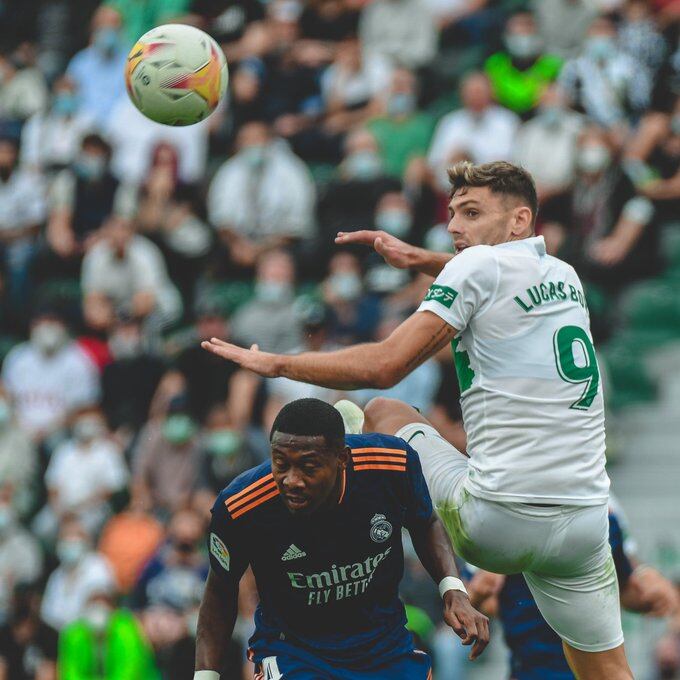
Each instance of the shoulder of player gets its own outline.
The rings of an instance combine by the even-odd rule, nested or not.
[[[374,434],[348,435],[346,441],[351,451],[353,470],[358,473],[369,472],[382,474],[401,473],[406,472],[408,462],[411,457],[416,455],[404,440],[395,436],[373,433]]]
[[[487,263],[492,261],[496,262],[497,254],[492,246],[486,245],[477,245],[468,247],[455,255],[445,266],[441,273],[450,272],[454,272],[462,267],[468,267],[475,268],[480,267],[483,263]]]
[[[219,495],[215,503],[215,508],[223,507],[231,519],[235,520],[275,498],[279,494],[271,470],[271,464],[266,462],[244,472],[231,482]]]

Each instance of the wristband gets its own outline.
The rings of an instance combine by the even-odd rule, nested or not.
[[[218,672],[211,670],[200,670],[195,672],[193,680],[220,680],[220,675]]]
[[[447,576],[442,579],[439,584],[439,592],[441,597],[443,598],[445,593],[451,590],[456,590],[468,594],[462,580],[456,577]]]

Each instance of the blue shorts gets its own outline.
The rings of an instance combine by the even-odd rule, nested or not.
[[[254,680],[431,680],[431,659],[426,653],[416,650],[402,655],[386,663],[367,670],[355,670],[345,669],[313,656],[302,650],[296,651],[294,656],[286,653],[266,657],[256,664]]]

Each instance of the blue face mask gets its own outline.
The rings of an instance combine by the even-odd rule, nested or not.
[[[78,105],[77,97],[73,93],[67,92],[60,92],[55,95],[52,108],[54,113],[64,117],[72,115],[76,112]]]
[[[162,426],[162,434],[168,442],[174,445],[181,445],[187,443],[193,436],[196,430],[196,426],[189,415],[179,413],[168,416]]]
[[[115,51],[119,44],[118,30],[110,27],[102,27],[104,28],[97,29],[94,34],[93,44],[99,51],[105,54],[110,54]]]
[[[346,175],[353,179],[364,180],[368,180],[373,179],[379,176],[382,170],[382,163],[378,154],[372,151],[359,151],[347,157],[344,163],[344,168]]]
[[[416,109],[416,99],[413,94],[403,93],[399,93],[391,96],[388,101],[387,108],[388,115],[392,117],[400,117],[410,115]]]
[[[376,225],[377,227],[398,238],[403,238],[408,234],[412,226],[412,219],[410,214],[400,209],[387,209],[380,212],[376,215]]]
[[[615,52],[616,46],[613,38],[605,36],[594,36],[587,39],[585,45],[586,53],[593,59],[600,61],[604,61],[610,58],[613,54]]]
[[[207,436],[206,447],[209,453],[217,457],[223,457],[228,458],[238,453],[241,447],[243,438],[239,432],[226,428],[210,432]]]
[[[93,181],[98,181],[103,177],[106,171],[106,161],[104,157],[87,154],[81,154],[75,162],[74,167],[76,174],[84,180]]]

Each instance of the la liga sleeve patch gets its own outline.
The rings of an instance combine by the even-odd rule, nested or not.
[[[458,295],[457,291],[447,286],[440,285],[435,283],[429,289],[424,299],[424,302],[433,301],[437,302],[447,308],[450,308]]]
[[[224,543],[215,533],[210,533],[210,552],[220,565],[228,572],[230,568],[230,555],[229,551]]]

